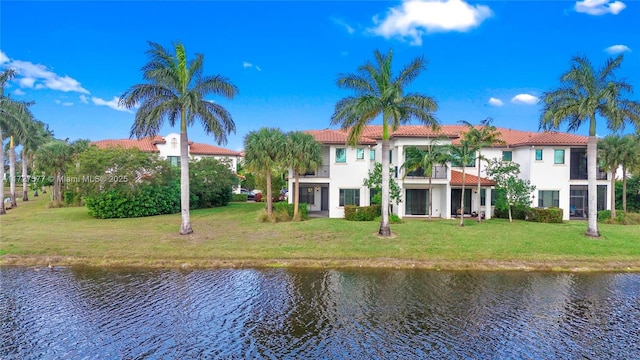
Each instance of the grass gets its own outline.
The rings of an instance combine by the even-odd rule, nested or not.
[[[191,218],[195,234],[179,236],[180,214],[131,219],[98,220],[90,217],[86,208],[47,208],[48,194],[27,201],[0,217],[0,265],[27,265],[31,266],[62,265],[170,267],[245,267],[249,266],[374,267],[498,270],[502,269],[582,271],[595,270],[640,272],[640,225],[629,226],[600,224],[601,238],[595,239],[584,236],[586,222],[574,221],[557,224],[543,224],[495,219],[478,224],[472,220],[467,220],[464,227],[459,227],[456,220],[408,220],[402,224],[392,225],[393,238],[377,237],[378,222],[351,222],[341,219],[317,218],[302,222],[276,223],[261,223],[256,220],[263,203],[231,203],[228,207],[191,211]]]

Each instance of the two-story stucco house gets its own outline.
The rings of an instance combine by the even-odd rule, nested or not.
[[[451,164],[435,167],[432,179],[432,195],[428,189],[428,180],[421,171],[405,174],[402,165],[405,160],[405,149],[409,146],[425,147],[431,144],[439,145],[458,144],[466,126],[444,125],[436,132],[426,126],[402,126],[390,136],[390,161],[391,173],[402,190],[402,203],[393,207],[393,212],[401,217],[426,217],[429,211],[428,200],[432,196],[433,217],[449,218],[459,215],[463,181],[461,166],[465,165],[465,214],[482,213],[489,219],[493,213],[492,190],[496,184],[485,176],[486,162],[480,161],[470,164]],[[563,209],[565,219],[586,217],[588,204],[586,158],[587,137],[559,132],[530,132],[498,128],[506,144],[480,149],[485,158],[517,162],[520,166],[521,178],[529,180],[536,188],[531,197],[533,207],[548,207],[557,206]],[[344,217],[344,205],[352,204],[363,206],[370,204],[372,190],[363,185],[368,173],[381,158],[381,126],[372,125],[366,128],[359,144],[354,147],[346,146],[347,132],[331,129],[306,131],[322,144],[323,164],[313,171],[300,175],[300,188],[299,201],[309,204],[309,210],[321,212],[332,218]],[[598,210],[609,209],[607,174],[598,171]],[[481,194],[479,202],[477,195],[478,165],[481,172]],[[293,189],[293,175],[289,175],[289,189]],[[289,202],[293,201],[294,193],[289,191]]]
[[[161,136],[147,137],[139,139],[129,139],[101,140],[90,143],[100,148],[104,148],[121,146],[125,148],[137,148],[144,152],[155,153],[159,155],[159,157],[167,159],[172,164],[178,166],[180,161],[180,135],[176,133],[171,133],[163,137]],[[232,171],[236,173],[237,165],[241,158],[241,153],[236,151],[231,150],[207,144],[189,141],[189,155],[191,159],[196,160],[206,157],[212,157],[216,159],[227,163]]]

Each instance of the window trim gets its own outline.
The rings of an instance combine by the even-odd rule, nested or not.
[[[360,188],[346,188],[342,189],[339,189],[339,207],[343,207],[346,205],[351,205],[360,206],[361,201],[360,194]],[[346,203],[347,195],[347,191],[351,192],[352,190],[353,192],[353,200],[357,203],[353,204],[349,203],[350,204],[344,204]]]
[[[538,190],[538,207],[540,208],[559,207],[560,195],[559,197],[560,190],[556,190],[550,189],[548,190]],[[543,199],[543,193],[546,193],[544,192],[548,192],[552,193],[551,198],[551,206],[546,206],[542,203]],[[557,194],[557,198],[554,199],[554,193]],[[557,206],[555,203],[557,200]]]
[[[537,161],[543,161],[544,158],[543,153],[544,155],[543,149],[535,149],[534,160]],[[538,158],[538,153],[540,156],[539,160]]]
[[[564,149],[554,149],[554,165],[566,165],[566,150]],[[557,156],[556,154],[560,151],[562,151],[563,156],[562,158],[562,162],[557,162]]]
[[[347,149],[343,147],[339,147],[341,148],[335,148],[335,162],[338,163],[346,163],[347,153]],[[338,155],[338,151],[342,149],[344,156],[343,158],[339,158]]]
[[[375,159],[376,161],[376,153],[375,149],[370,149],[370,160],[374,161]]]

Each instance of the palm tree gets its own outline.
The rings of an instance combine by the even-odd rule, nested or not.
[[[478,154],[477,158],[478,162],[477,189],[477,200],[478,206],[480,206],[481,200],[481,162],[484,158],[481,153],[481,147],[489,147],[498,144],[507,144],[501,137],[502,135],[495,126],[491,125],[492,118],[487,118],[481,121],[481,127],[476,127],[466,121],[461,121],[468,129],[463,136],[470,144],[470,146],[477,148]],[[477,221],[480,222],[482,217],[480,211],[478,211]]]
[[[53,132],[49,129],[47,125],[39,121],[35,120],[30,126],[27,137],[23,139],[22,156],[22,169],[23,191],[23,201],[28,201],[28,182],[32,180],[28,173],[28,163],[33,160],[33,158],[38,147],[53,139]],[[37,189],[33,195],[37,197]]]
[[[544,105],[540,120],[540,127],[544,129],[558,129],[562,123],[568,123],[568,131],[576,131],[583,123],[588,122],[589,126],[589,137],[587,147],[588,192],[589,200],[587,236],[599,237],[597,218],[596,158],[597,154],[596,116],[607,118],[607,126],[610,130],[615,131],[624,126],[625,122],[632,122],[640,131],[640,103],[626,99],[623,94],[632,92],[632,85],[622,80],[615,79],[615,71],[621,66],[623,54],[613,59],[608,59],[603,68],[597,71],[593,67],[590,61],[584,57],[574,57],[571,62],[571,68],[560,77],[561,84],[559,88],[545,93],[541,96],[541,103]]]
[[[0,73],[0,140],[3,140],[2,133],[2,129],[6,130],[9,136],[10,181],[11,203],[13,207],[17,206],[16,198],[15,169],[16,162],[15,143],[15,139],[26,137],[26,125],[34,118],[28,108],[32,104],[13,100],[8,96],[4,95],[4,85],[15,76],[16,72],[11,69]],[[0,157],[2,181],[2,185],[0,185],[0,193],[2,196],[2,202],[0,214],[5,214],[4,203],[4,148]]]
[[[466,176],[466,164],[473,163],[477,158],[476,154],[477,148],[472,146],[467,140],[464,139],[460,141],[460,146],[453,145],[449,145],[448,148],[451,158],[462,167],[462,191],[461,195],[460,218],[460,226],[464,226],[464,199]]]
[[[314,139],[312,135],[297,131],[289,133],[287,137],[285,161],[288,167],[293,170],[295,180],[294,189],[294,220],[299,220],[299,175],[311,170],[315,169],[322,164],[322,146]]]
[[[389,217],[389,170],[388,165],[390,130],[395,132],[401,124],[406,123],[415,118],[421,122],[435,129],[440,125],[433,114],[438,108],[436,101],[430,97],[417,93],[404,93],[407,86],[411,84],[426,67],[426,62],[422,57],[416,58],[403,68],[395,78],[392,73],[392,50],[383,55],[377,49],[374,53],[375,63],[368,62],[358,68],[358,74],[340,74],[337,80],[337,87],[352,90],[356,95],[346,97],[337,102],[330,124],[341,125],[342,129],[349,130],[347,143],[353,146],[357,144],[366,125],[382,114],[382,165],[382,183],[381,187],[382,197],[382,213],[379,234],[383,236],[390,236]]]
[[[247,134],[244,140],[245,154],[245,165],[252,171],[264,173],[266,180],[266,189],[267,193],[266,197],[268,218],[272,219],[272,200],[271,177],[272,172],[277,169],[283,164],[283,160],[285,156],[284,150],[286,147],[286,137],[278,128],[263,128],[257,131],[252,131]]]
[[[415,146],[410,146],[405,149],[405,153],[406,159],[402,166],[405,170],[405,178],[407,173],[420,169],[424,169],[424,175],[428,177],[429,183],[428,187],[429,191],[429,212],[428,219],[431,220],[433,211],[432,202],[432,182],[434,167],[437,165],[445,166],[450,159],[449,155],[444,146],[438,146],[437,140],[433,140],[424,150]]]
[[[622,138],[622,143],[619,151],[622,168],[623,187],[622,190],[622,205],[623,211],[627,212],[627,173],[629,169],[640,167],[640,136],[636,135],[627,135]]]
[[[148,83],[134,85],[120,97],[119,104],[130,109],[139,105],[131,131],[131,136],[141,137],[157,135],[166,118],[171,126],[174,127],[179,117],[180,130],[181,176],[181,227],[180,234],[185,235],[193,232],[190,220],[189,187],[189,157],[187,129],[198,119],[204,129],[205,133],[213,135],[219,145],[227,142],[227,134],[235,132],[235,125],[229,112],[222,106],[204,98],[207,94],[211,93],[231,99],[237,94],[238,90],[229,80],[219,75],[213,76],[203,76],[204,55],[196,54],[195,59],[188,61],[184,46],[180,43],[174,43],[174,55],[157,43],[149,42],[150,49],[146,51],[150,61],[142,67],[143,77]]]
[[[53,177],[53,181],[52,202],[63,202],[62,185],[64,178],[65,171],[72,159],[73,151],[71,146],[65,141],[55,139],[48,142],[39,147],[35,156],[38,168],[44,170]]]
[[[600,167],[611,173],[610,195],[611,219],[616,218],[616,199],[615,192],[616,172],[621,163],[621,159],[622,147],[624,146],[622,138],[617,135],[609,135],[598,142],[598,158]]]

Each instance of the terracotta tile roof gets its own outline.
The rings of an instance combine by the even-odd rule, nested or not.
[[[323,144],[346,144],[348,133],[342,130],[325,129],[323,130],[308,130],[304,132],[312,135],[315,140]],[[359,143],[365,145],[376,145],[376,140],[372,139],[363,134],[362,138],[361,138]]]
[[[241,156],[240,152],[211,145],[207,144],[199,143],[191,143],[190,148],[190,153],[193,155],[213,155],[234,156]]]
[[[161,137],[155,136],[157,137],[149,137],[138,139],[129,139],[107,140],[103,140],[92,142],[91,141],[90,145],[95,145],[99,148],[122,147],[127,148],[125,149],[137,148],[144,152],[151,152],[158,153],[159,151],[155,145],[164,141]]]
[[[462,172],[454,170],[451,170],[451,180],[450,182],[451,186],[462,186],[463,180]],[[478,177],[469,173],[465,173],[464,182],[465,186],[477,185]],[[481,186],[494,186],[496,183],[492,180],[480,177]]]

